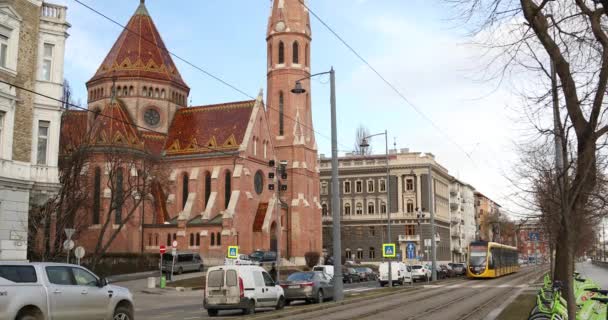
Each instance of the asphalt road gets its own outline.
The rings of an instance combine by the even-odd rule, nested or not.
[[[576,270],[580,272],[583,277],[591,278],[596,282],[603,288],[608,288],[608,269],[604,268],[594,265],[590,262],[576,263]]]
[[[188,320],[208,318],[206,310],[202,306],[202,291],[170,292],[172,293],[154,294],[144,293],[140,290],[133,288],[136,307],[135,317],[139,319],[181,319]],[[368,291],[381,288],[377,281],[364,282],[348,284],[344,284],[344,290],[345,294],[355,296],[360,295]],[[241,311],[221,311],[219,318],[232,317],[237,316],[241,318],[246,318],[241,315]],[[256,315],[272,315],[274,311],[273,309],[256,309]],[[302,307],[305,303],[296,301],[290,306],[286,307],[286,311],[293,310]],[[447,280],[439,283],[463,282],[465,280],[459,278]],[[423,288],[428,284],[425,282],[419,282],[414,285],[419,288]]]

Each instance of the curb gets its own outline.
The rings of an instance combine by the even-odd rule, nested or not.
[[[111,283],[116,283],[129,281],[136,280],[145,279],[152,276],[158,276],[159,272],[157,271],[150,271],[148,272],[136,273],[132,274],[116,275],[107,277],[108,281]]]

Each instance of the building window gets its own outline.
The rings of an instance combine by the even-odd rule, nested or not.
[[[128,96],[129,95],[128,91],[128,87],[126,86],[124,87],[123,88],[123,94],[124,96]]]
[[[309,53],[310,51],[309,46],[310,45],[306,44],[305,51],[305,66],[309,66],[309,61],[310,57]]]
[[[327,204],[323,203],[325,204],[322,204],[322,214],[323,216],[327,216],[328,212]]]
[[[0,159],[2,156],[3,141],[4,125],[4,121],[6,113],[2,111],[0,111]]]
[[[369,258],[371,259],[375,259],[375,249],[374,247],[370,247],[369,250]]]
[[[379,181],[379,191],[382,192],[386,192],[386,180],[383,179]]]
[[[412,200],[408,200],[407,203],[407,213],[413,213],[414,211],[414,205]]]
[[[172,242],[171,244],[171,234],[167,234],[166,243],[167,246],[171,246]]]
[[[45,43],[43,49],[42,75],[42,79],[46,81],[50,81],[51,80],[52,68],[54,45],[52,44]]]
[[[380,213],[382,214],[386,214],[386,208],[387,210],[386,203],[384,202],[382,202],[380,206]]]
[[[347,248],[345,251],[345,255],[346,259],[351,259],[352,257],[351,250]]]
[[[407,179],[406,182],[406,190],[409,191],[413,191],[414,189],[413,179]]]
[[[205,191],[204,189],[205,201],[204,206],[206,207],[208,203],[211,192],[211,176],[210,172],[207,171],[205,175]]]
[[[48,143],[49,131],[50,121],[41,121],[37,124],[39,124],[38,128],[37,161],[37,165],[47,165],[47,149]]]
[[[200,245],[200,236],[197,232],[195,235],[195,244],[198,248]]]
[[[116,175],[115,198],[115,224],[121,224],[122,222],[122,216],[123,194],[123,171],[120,167],[117,171]]]
[[[173,233],[173,241],[176,241],[177,237],[176,233]]]
[[[264,141],[263,146],[264,159],[268,158],[267,157],[267,148],[268,142],[266,141]]]
[[[280,92],[279,93],[279,136],[283,136],[284,134],[284,95],[282,91]]]
[[[351,182],[349,181],[344,181],[344,193],[351,193]]]
[[[154,245],[157,246],[159,245],[159,234],[155,234],[154,237]]]
[[[354,192],[359,193],[361,193],[363,189],[362,186],[362,181],[356,181],[356,191]]]
[[[227,209],[230,202],[231,192],[232,192],[231,187],[231,173],[228,169],[225,174],[225,209]]]
[[[363,260],[363,251],[360,247],[357,251],[357,259],[361,260],[362,258]]]
[[[191,247],[194,246],[194,235],[192,232],[190,235],[190,245]]]
[[[406,225],[405,228],[405,234],[408,235],[415,235],[415,225]]]
[[[253,139],[253,155],[256,156],[257,156],[257,139],[255,136]]]
[[[374,187],[375,185],[373,180],[369,180],[367,183],[367,192],[372,193],[370,192],[374,192]]]
[[[299,64],[299,45],[297,41],[296,40],[293,44],[292,48],[293,52],[292,51],[293,59],[293,64]]]
[[[279,43],[278,54],[278,63],[280,64],[284,64],[284,44],[281,40]]]
[[[351,205],[348,203],[347,202],[344,206],[344,214],[347,215],[351,215]]]
[[[8,51],[8,42],[9,38],[7,36],[0,34],[0,66],[7,69]]]
[[[369,235],[373,237],[375,236],[375,228],[374,226],[370,226],[369,229]]]
[[[219,232],[217,232],[216,241],[217,246],[220,246],[221,244],[221,233]]]
[[[269,42],[267,51],[268,53],[268,67],[271,68],[272,66],[272,60],[273,62],[272,55],[273,57],[272,44],[270,43]]]
[[[375,214],[375,204],[372,202],[368,202],[368,204],[367,208],[368,212],[366,213],[371,214]]]
[[[321,185],[321,194],[323,195],[327,195],[328,193],[328,184],[325,182],[324,181]]]
[[[101,203],[100,199],[101,195],[101,169],[98,167],[95,168],[94,179],[94,186],[93,211],[92,224],[97,225],[95,224],[100,224],[100,211]]]
[[[357,203],[356,206],[356,214],[358,215],[362,215],[363,213],[363,207],[361,203]]]
[[[186,173],[183,174],[182,189],[182,210],[184,210],[186,204],[188,199],[189,188],[188,184],[189,180],[188,174]]]
[[[211,233],[210,242],[210,246],[215,246],[215,233]]]

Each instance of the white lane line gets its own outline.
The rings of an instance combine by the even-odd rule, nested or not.
[[[346,292],[360,292],[372,290],[377,289],[379,288],[354,288],[352,289],[347,289],[343,291]]]

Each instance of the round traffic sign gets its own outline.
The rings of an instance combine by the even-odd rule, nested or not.
[[[160,253],[163,254],[166,252],[166,247],[165,245],[161,245],[159,248]]]
[[[75,248],[74,253],[76,257],[76,258],[80,259],[84,257],[85,253],[85,249],[81,246],[79,246]]]
[[[75,244],[73,240],[66,240],[63,242],[63,246],[64,250],[68,251],[73,249]]]
[[[175,248],[177,248],[178,244],[178,243],[175,239],[172,243],[172,247]]]

